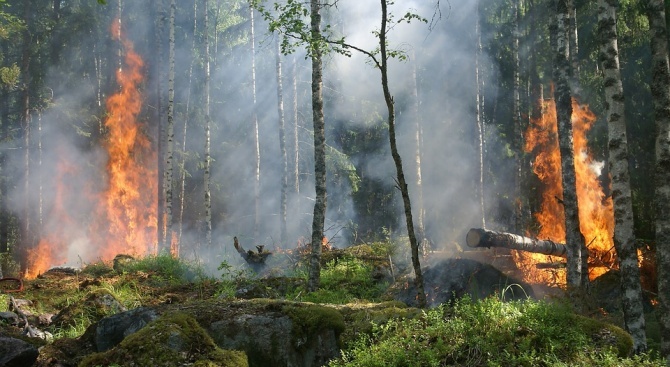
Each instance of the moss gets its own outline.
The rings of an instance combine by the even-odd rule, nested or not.
[[[344,319],[341,313],[337,310],[333,308],[318,305],[306,304],[293,304],[291,305],[286,305],[282,308],[282,312],[291,318],[294,326],[292,331],[294,338],[301,339],[310,337],[322,330],[326,330],[330,329],[335,331],[336,336],[339,336],[345,329]]]
[[[150,323],[139,331],[129,336],[114,348],[108,351],[91,355],[82,361],[80,367],[115,364],[123,366],[148,366],[152,365],[161,366],[178,366],[189,364],[200,366],[248,366],[245,352],[223,350],[217,347],[207,333],[192,317],[180,312],[166,314]]]
[[[617,351],[617,355],[622,358],[630,356],[633,350],[633,341],[631,336],[625,331],[617,326],[583,316],[578,315],[574,315],[576,324],[588,335],[589,335],[596,345],[597,348],[612,347]]]
[[[389,301],[391,302],[364,304],[356,304],[341,306],[340,310],[346,322],[346,328],[341,335],[341,341],[344,346],[351,342],[358,339],[361,334],[370,334],[373,328],[373,324],[379,325],[384,324],[392,320],[412,319],[424,315],[420,309],[407,307],[404,303],[396,301]]]

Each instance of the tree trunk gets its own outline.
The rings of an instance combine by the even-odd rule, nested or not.
[[[312,89],[312,103],[315,171],[315,201],[313,213],[310,264],[308,283],[308,291],[312,292],[317,290],[320,284],[320,279],[322,244],[327,202],[326,189],[325,134],[325,126],[323,105],[322,64],[322,49],[319,44],[323,41],[320,30],[321,22],[321,3],[317,0],[310,0],[310,20],[312,75],[311,85]]]
[[[522,193],[524,150],[523,152],[524,142],[522,121],[521,116],[520,69],[519,46],[520,29],[519,26],[521,0],[515,0],[512,8],[514,25],[513,30],[512,50],[513,56],[513,126],[514,138],[512,139],[513,145],[513,153],[515,156],[515,172],[513,205],[515,209],[514,220],[514,228],[517,233],[522,232],[525,226],[522,219],[524,195]]]
[[[415,272],[415,284],[417,288],[417,303],[420,308],[426,307],[426,295],[424,289],[424,282],[419,257],[419,250],[412,217],[411,204],[408,190],[403,170],[402,161],[397,148],[395,130],[395,114],[393,97],[390,93],[388,82],[388,71],[386,45],[386,35],[388,22],[387,5],[387,0],[381,0],[382,13],[381,28],[379,35],[380,54],[381,62],[380,68],[384,98],[386,103],[388,114],[389,136],[391,152],[396,167],[397,183],[400,188],[403,201],[407,228],[411,249],[412,264]]]
[[[485,139],[484,132],[483,107],[483,91],[481,79],[481,58],[482,52],[481,29],[481,21],[479,12],[482,0],[478,0],[477,9],[476,23],[477,49],[475,55],[475,60],[476,96],[476,126],[477,130],[476,139],[476,143],[478,148],[479,172],[478,183],[476,193],[479,200],[479,217],[482,228],[486,228],[486,217],[484,187],[484,143]]]
[[[177,253],[179,253],[181,249],[181,242],[183,231],[183,220],[185,199],[186,171],[185,167],[186,155],[183,153],[180,165],[180,191],[179,200],[180,202],[178,224],[177,245]],[[190,61],[188,77],[188,88],[184,116],[184,123],[182,133],[183,135],[181,144],[182,152],[186,152],[187,144],[187,136],[190,113],[190,109],[192,93],[193,69],[195,59],[193,56]],[[196,38],[198,27],[197,19],[198,19],[197,5],[199,0],[194,0],[193,11],[194,16],[193,29],[193,36],[191,48],[194,56],[196,53]]]
[[[421,162],[422,160],[422,143],[423,139],[422,128],[422,123],[420,111],[420,102],[418,88],[416,55],[413,55],[412,60],[414,60],[412,67],[412,92],[413,96],[412,113],[414,120],[414,137],[415,151],[416,185],[418,204],[417,210],[418,216],[417,220],[418,230],[417,234],[422,253],[426,254],[428,251],[429,242],[426,237],[425,228],[425,213],[423,193],[422,170]]]
[[[286,143],[284,104],[281,55],[280,44],[278,40],[276,42],[276,68],[277,88],[278,110],[279,144],[282,168],[281,167],[280,210],[280,242],[282,246],[288,245],[287,232],[287,206],[288,184],[288,161]]]
[[[577,11],[575,4],[576,0],[568,0],[568,14],[569,18],[568,25],[569,51],[568,50],[572,71],[572,81],[575,86],[579,85],[579,61],[578,52],[579,46],[578,42]]]
[[[150,3],[150,13],[154,22],[154,38],[153,43],[156,50],[156,56],[150,66],[150,72],[152,76],[152,86],[154,90],[153,103],[155,107],[154,120],[157,126],[157,130],[158,138],[156,139],[157,153],[157,176],[158,180],[157,211],[157,245],[156,252],[162,251],[165,247],[165,188],[164,183],[165,165],[165,142],[166,130],[165,115],[163,111],[164,102],[162,62],[163,60],[163,33],[164,13],[163,0],[152,0]]]
[[[179,255],[172,248],[172,229],[173,207],[173,177],[174,165],[173,161],[174,149],[174,107],[175,85],[175,23],[176,1],[170,0],[169,31],[169,56],[168,87],[168,104],[166,134],[165,161],[164,189],[165,193],[165,214],[163,250],[169,251],[175,255]]]
[[[250,6],[250,12],[251,28],[250,32],[251,52],[252,84],[252,95],[253,99],[252,114],[252,126],[253,130],[252,135],[253,140],[255,164],[254,187],[254,222],[253,233],[254,239],[259,242],[260,208],[260,160],[259,125],[258,126],[257,111],[256,84],[256,63],[255,58],[256,54],[255,45],[255,33],[254,8]]]
[[[209,7],[209,0],[204,0],[204,23],[205,63],[205,136],[204,159],[204,187],[205,225],[205,244],[207,249],[210,250],[212,246],[212,217],[210,180],[211,154],[211,136],[210,93],[210,82],[211,78],[210,71],[210,52],[208,19]]]
[[[31,26],[31,22],[32,0],[24,0],[24,14],[25,28],[23,36],[24,41],[21,65],[21,75],[23,78],[23,89],[21,93],[21,120],[24,137],[24,174],[23,191],[24,209],[23,222],[21,228],[21,245],[20,252],[24,257],[27,250],[32,247],[34,239],[32,235],[30,204],[31,174],[31,152],[30,148],[31,136],[30,99],[30,93],[31,79],[30,74],[31,52],[30,46],[32,45],[30,32]],[[26,266],[25,261],[21,261],[22,266]]]
[[[550,240],[542,240],[534,239],[514,234],[487,230],[480,228],[471,228],[466,235],[466,242],[468,246],[476,248],[479,247],[499,247],[536,253],[554,256],[566,257],[567,253],[567,249],[565,244],[556,243]]]
[[[600,60],[604,76],[605,102],[609,141],[609,168],[615,219],[614,242],[619,261],[623,310],[626,329],[633,337],[635,353],[641,353],[647,349],[644,315],[641,294],[640,274],[635,243],[631,187],[628,169],[629,161],[624,106],[624,94],[620,71],[616,27],[616,11],[617,3],[610,0],[598,0],[598,34],[600,38]]]
[[[666,16],[663,0],[646,0],[647,16],[649,20],[651,35],[652,67],[652,79],[651,88],[657,132],[656,143],[656,170],[655,183],[656,223],[656,243],[658,283],[658,306],[657,311],[661,332],[661,354],[666,360],[670,367],[670,86],[670,71],[668,51],[668,37],[666,23]]]
[[[554,64],[554,77],[556,85],[556,90],[555,94],[559,136],[559,144],[561,156],[562,181],[563,187],[563,196],[562,200],[565,213],[566,243],[568,247],[567,268],[567,286],[571,292],[583,290],[583,282],[588,270],[584,268],[585,244],[580,231],[576,190],[576,176],[574,162],[574,154],[572,124],[571,120],[572,110],[572,99],[569,83],[571,66],[568,59],[568,52],[569,44],[567,36],[568,14],[567,0],[556,0],[557,25],[556,30],[556,44]]]
[[[53,28],[51,36],[51,54],[50,56],[52,65],[55,66],[59,64],[60,56],[61,45],[62,45],[60,38],[61,31],[60,29],[61,7],[61,0],[53,0],[53,11],[52,16]]]
[[[298,105],[297,75],[297,59],[294,54],[292,61],[292,84],[293,94],[292,92],[293,104],[293,146],[294,150],[292,155],[293,159],[292,166],[293,170],[292,171],[293,183],[292,187],[297,200],[300,189],[299,164],[299,128]]]

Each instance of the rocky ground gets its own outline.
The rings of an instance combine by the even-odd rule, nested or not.
[[[362,333],[370,332],[373,323],[383,323],[391,318],[414,317],[422,313],[415,307],[415,290],[412,280],[381,266],[377,281],[390,285],[384,301],[373,303],[362,301],[341,305],[296,302],[289,295],[305,283],[302,278],[268,276],[234,283],[235,289],[222,292],[222,281],[204,278],[194,281],[174,281],[157,272],[147,271],[129,272],[103,264],[95,264],[84,269],[56,268],[33,280],[23,282],[23,289],[19,290],[17,282],[4,282],[0,300],[0,324],[0,366],[195,366],[323,366],[330,359],[338,356],[342,347]],[[532,287],[502,273],[493,267],[474,260],[461,258],[436,261],[424,268],[428,298],[432,305],[444,303],[467,294],[475,299],[495,295],[509,300],[534,296]]]

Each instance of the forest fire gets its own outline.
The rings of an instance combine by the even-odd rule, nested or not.
[[[154,253],[157,241],[157,167],[156,154],[138,119],[142,106],[141,84],[143,80],[142,69],[144,65],[142,59],[134,50],[132,42],[124,38],[118,19],[112,23],[111,35],[124,47],[124,66],[117,70],[116,76],[120,89],[106,100],[107,114],[104,123],[106,135],[102,144],[108,156],[105,175],[106,187],[99,193],[86,195],[70,185],[64,177],[72,175],[75,168],[64,161],[59,165],[55,201],[50,214],[59,220],[58,228],[48,229],[38,245],[28,255],[25,278],[33,278],[50,267],[65,262],[70,243],[75,237],[70,233],[63,233],[74,227],[82,227],[81,223],[68,223],[73,221],[62,201],[67,197],[92,201],[93,212],[85,216],[87,232],[83,237],[87,238],[86,253],[82,256],[85,261],[98,259],[110,260],[119,253],[132,254]],[[94,183],[88,183],[87,188],[93,192]]]
[[[604,163],[595,161],[587,146],[587,134],[597,118],[590,110],[573,99],[573,113],[572,118],[578,203],[579,207],[580,227],[589,251],[589,277],[593,279],[610,269],[616,267],[615,253],[612,239],[614,222],[612,200],[604,194],[600,180],[601,173]],[[539,227],[537,233],[530,234],[535,237],[565,243],[565,223],[562,202],[561,161],[558,143],[557,122],[554,100],[544,100],[543,105],[543,113],[540,119],[532,121],[525,135],[525,152],[534,152],[533,170],[542,184],[542,197],[540,211],[534,214]],[[552,271],[538,270],[537,263],[550,263],[554,260],[548,256],[540,254],[516,252],[514,256],[518,267],[522,269],[528,281],[565,285],[565,271],[553,269]]]

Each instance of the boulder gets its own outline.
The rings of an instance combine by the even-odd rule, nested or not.
[[[126,337],[140,330],[150,322],[156,319],[159,315],[152,309],[144,307],[138,308],[116,314],[102,319],[96,324],[91,327],[95,327],[94,341],[97,351],[101,352],[108,350],[117,345]]]
[[[94,354],[85,358],[79,365],[83,367],[105,365],[169,366],[184,366],[188,365],[203,366],[217,366],[248,367],[247,358],[243,352],[224,350],[216,346],[204,329],[190,316],[181,312],[168,312],[151,321],[138,331],[128,336],[116,346],[104,352]]]
[[[467,295],[474,299],[480,299],[495,295],[507,300],[525,299],[529,297],[534,297],[534,293],[530,285],[520,280],[509,277],[491,265],[469,259],[453,258],[439,261],[432,265],[422,269],[427,300],[430,307],[449,302]],[[417,306],[416,297],[417,293],[413,278],[408,277],[405,282],[398,282],[390,291],[390,297],[403,302],[411,306]]]
[[[0,336],[0,367],[19,367],[32,366],[37,359],[39,353],[37,347],[29,343],[22,340],[10,337]]]
[[[84,314],[90,321],[95,322],[105,317],[127,310],[109,291],[103,289],[99,289],[86,296],[83,300],[74,303],[63,309],[55,316],[51,318],[51,323],[57,327],[64,328],[74,326],[81,321],[80,319]]]

